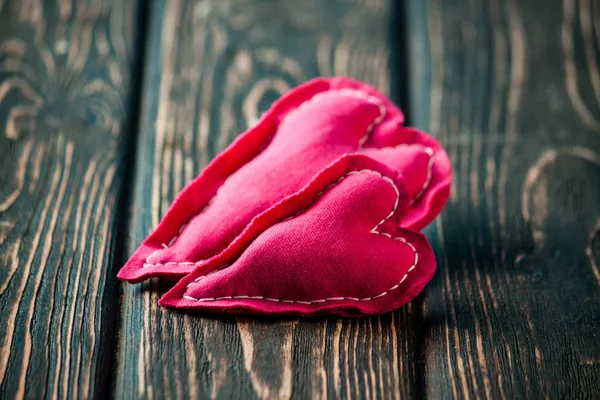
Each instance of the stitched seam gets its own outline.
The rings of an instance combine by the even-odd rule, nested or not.
[[[177,234],[171,240],[168,244],[162,243],[162,249],[158,249],[154,251],[146,258],[145,262],[141,268],[168,266],[176,267],[180,266],[199,265],[207,260],[202,260],[195,262],[177,262],[151,263],[151,258],[161,251],[169,248],[174,244],[190,221],[208,208],[219,191],[207,202],[206,206],[197,213],[191,217],[189,221],[182,225]],[[348,88],[342,88],[334,91],[351,95],[365,99],[378,107],[380,111],[379,116],[367,127],[367,131],[364,137],[359,140],[358,149],[361,149],[369,137],[375,127],[384,120],[387,114],[385,107],[381,101],[375,97],[359,90]],[[427,178],[421,190],[410,202],[411,206],[425,192],[432,178],[432,170],[434,162],[433,151],[430,147],[423,147],[423,149],[429,156]],[[296,109],[288,113],[284,119],[288,117],[292,112],[296,112],[320,97],[330,92],[329,90],[315,94],[314,96],[300,104]],[[268,140],[260,153],[256,157],[267,147]]]
[[[185,299],[200,302],[239,299],[262,300],[273,302],[277,302],[301,304],[307,305],[335,301],[350,300],[360,302],[375,300],[388,294],[399,287],[407,278],[410,272],[415,269],[419,260],[418,253],[415,247],[403,237],[393,237],[389,234],[384,232],[379,232],[377,229],[394,215],[399,204],[400,194],[399,190],[394,182],[389,178],[382,175],[376,171],[364,169],[359,171],[352,171],[343,176],[335,182],[327,187],[316,196],[318,198],[325,192],[338,184],[345,178],[351,175],[365,173],[373,173],[392,185],[396,194],[396,199],[392,211],[372,228],[370,232],[375,234],[379,234],[394,240],[400,241],[409,247],[413,251],[415,256],[414,261],[405,274],[398,283],[378,294],[373,296],[363,298],[349,297],[333,297],[309,301],[281,299],[258,296],[241,295],[210,298],[202,298],[198,299],[187,295],[187,291],[195,284],[207,276],[218,271],[214,271],[209,274],[198,277],[192,282],[186,286],[186,290],[182,296]],[[311,206],[308,206],[294,216],[295,217]],[[231,265],[227,264],[218,269],[221,270]],[[284,221],[291,219],[287,217]]]
[[[368,139],[374,127],[380,123],[385,118],[387,113],[385,107],[381,101],[373,96],[358,90],[349,88],[336,89],[337,92],[348,94],[365,99],[379,107],[380,115],[367,127],[367,131],[364,137],[359,140],[358,147],[360,149]],[[150,254],[143,265],[143,268],[152,266],[173,265],[190,265],[186,263],[174,263],[170,262],[164,263],[158,263],[154,264],[150,263],[151,258],[161,249],[158,249]],[[324,91],[316,94],[309,99],[303,102],[294,110],[289,112],[284,119],[288,117],[292,112],[296,112],[318,98],[330,92],[331,91]],[[189,221],[180,228],[178,233],[169,243],[166,248],[170,247],[175,242],[189,222]],[[216,195],[216,193],[208,202],[206,206],[196,214],[190,218],[190,221],[205,210],[212,201]],[[258,155],[266,148],[267,142]],[[279,125],[284,122],[282,120]],[[276,133],[277,128],[275,130]]]
[[[401,144],[395,147],[402,146],[419,146],[430,157],[427,166],[427,176],[422,188],[410,201],[410,205],[417,201],[424,194],[431,182],[433,174],[433,166],[435,162],[434,151],[430,147],[422,146],[415,144]],[[191,265],[196,266],[205,262],[207,260],[202,260],[195,262],[187,262],[189,261],[180,262],[174,261],[162,263],[155,263],[151,264],[147,262],[142,266],[145,268],[155,266],[171,266],[175,267],[180,266],[189,266]],[[149,255],[148,259],[152,257],[156,253],[171,246],[174,243],[188,223],[185,223],[180,229],[178,235],[171,240],[168,245],[162,244],[164,249],[158,249]],[[342,178],[327,187],[322,191],[317,194],[316,198],[333,185],[334,185],[345,177],[344,175]],[[305,208],[294,215],[287,218],[284,221],[291,219],[305,211]],[[204,211],[208,206],[212,200],[212,198],[207,205],[200,212]],[[197,213],[192,219],[196,216],[201,213]]]
[[[421,190],[412,198],[410,203],[411,205],[421,197],[429,185],[431,181],[433,173],[433,166],[435,159],[433,150],[429,147],[422,147],[422,150],[426,152],[429,156],[429,160],[427,166],[427,176],[423,186]]]

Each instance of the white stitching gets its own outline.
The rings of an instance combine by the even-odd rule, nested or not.
[[[358,147],[360,149],[368,139],[374,128],[386,118],[387,112],[386,108],[380,100],[375,97],[364,92],[349,88],[342,88],[337,91],[339,92],[359,97],[365,99],[371,103],[377,105],[379,109],[379,116],[367,127],[367,131],[365,135],[359,140]]]
[[[149,264],[149,262],[151,258],[152,257],[158,252],[163,249],[158,249],[154,251],[146,258],[146,263],[144,265],[145,268],[147,264],[149,265],[153,265],[151,264]]]
[[[192,282],[186,286],[186,290],[194,283],[195,283],[201,280],[208,275],[207,273],[207,275],[203,275],[197,278]],[[215,272],[219,270],[221,270],[229,266],[231,264],[226,264],[222,266],[217,270],[212,272]]]
[[[198,299],[188,295],[187,292],[191,286],[210,274],[217,272],[215,271],[197,278],[192,282],[186,286],[186,290],[182,296],[185,299],[200,302],[239,299],[266,300],[265,301],[303,304],[307,305],[332,301],[336,301],[349,300],[361,302],[374,300],[384,296],[396,289],[407,279],[409,273],[414,270],[419,260],[418,253],[415,247],[403,237],[393,237],[393,239],[401,242],[408,246],[414,253],[415,257],[413,263],[399,282],[381,293],[374,296],[362,298],[350,297],[333,297],[322,299],[307,301],[269,298],[261,296],[250,296],[246,295],[228,296],[213,298],[202,298]],[[396,199],[393,209],[386,217],[376,224],[370,232],[376,234],[380,234],[392,238],[389,234],[377,231],[377,228],[390,219],[394,214],[398,206],[400,195],[399,189],[391,179],[382,175],[376,171],[364,169],[359,171],[353,171],[349,172],[333,184],[327,187],[330,188],[336,185],[343,179],[351,175],[369,172],[373,173],[392,185],[396,193]],[[227,264],[218,269],[221,270],[231,264]]]
[[[180,236],[182,232],[188,224],[189,223],[184,223],[180,228],[177,235],[172,238],[168,245],[164,243],[161,243],[163,249],[168,249],[168,248],[172,246],[176,239]],[[145,268],[146,266],[157,265],[166,265],[164,264],[150,264],[150,260],[157,252],[162,250],[162,249],[158,249],[154,251],[146,258],[146,263],[142,266]],[[207,205],[201,212],[209,205],[207,203]],[[178,263],[180,264],[184,264],[188,265],[185,263]],[[210,205],[210,200],[209,203]]]
[[[380,115],[369,125],[365,136],[359,140],[358,147],[360,149],[368,139],[368,138],[375,126],[379,124],[386,116],[387,112],[384,105],[376,97],[355,89],[347,88],[336,89],[337,92],[353,95],[365,99],[378,107],[380,111]],[[169,263],[155,263],[153,265],[150,261],[155,254],[162,249],[158,249],[150,254],[143,265],[143,268],[154,266],[158,266],[173,265]],[[300,104],[295,110],[296,112],[311,102],[332,91],[324,91],[316,94],[314,96]],[[173,237],[165,249],[171,247],[180,235],[182,231],[189,222],[187,222],[180,229],[177,235]],[[210,204],[216,195],[216,193],[208,202],[206,206],[191,218],[190,221],[205,210]],[[291,113],[291,112],[286,115],[286,119]],[[263,148],[266,148],[268,140]],[[166,245],[162,242],[163,247]]]
[[[374,128],[385,119],[387,112],[385,107],[379,99],[362,91],[350,88],[342,88],[335,91],[362,98],[378,106],[380,113],[378,117],[368,126],[365,136],[359,140],[358,147],[360,149],[368,139]],[[143,268],[151,267],[170,266],[179,266],[198,265],[202,264],[205,260],[195,262],[177,262],[155,263],[150,262],[151,258],[157,254],[161,250],[170,248],[180,236],[183,230],[191,220],[207,209],[212,202],[216,194],[207,203],[205,207],[192,217],[180,228],[178,233],[171,240],[167,245],[162,243],[163,248],[153,251],[146,259]],[[428,171],[426,181],[419,193],[411,199],[411,205],[424,193],[430,183],[432,176],[432,170],[434,162],[433,151],[430,147],[423,147],[424,151],[431,157],[428,163]],[[315,94],[314,96],[300,104],[294,111],[298,111],[303,107],[331,91],[325,91]],[[291,113],[291,112],[286,115],[286,119]],[[268,140],[263,148],[266,148]],[[329,186],[336,185],[336,182]],[[318,196],[324,192],[319,192]],[[324,191],[328,189],[328,186]]]
[[[432,176],[433,165],[435,160],[433,149],[429,147],[422,147],[423,150],[428,154],[429,158],[427,169],[427,177],[425,182],[420,192],[415,195],[411,200],[410,204],[412,205],[415,201],[419,199],[420,197],[425,191],[431,182]]]

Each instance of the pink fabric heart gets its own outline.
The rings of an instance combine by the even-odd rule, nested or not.
[[[333,314],[356,316],[382,313],[395,309],[417,295],[431,278],[435,269],[435,260],[428,242],[422,234],[398,227],[411,202],[410,190],[397,172],[365,156],[354,155],[344,157],[323,171],[301,191],[285,199],[255,218],[246,229],[246,234],[238,237],[226,250],[185,277],[160,300],[159,305],[181,309],[215,312],[278,315],[304,315]]]
[[[399,225],[412,229],[421,229],[439,213],[448,197],[450,180],[450,165],[447,155],[433,138],[415,129],[403,127],[404,118],[400,110],[374,88],[347,78],[314,79],[297,88],[277,101],[255,126],[242,135],[220,155],[191,183],[179,195],[157,228],[144,242],[119,273],[119,278],[132,282],[137,282],[152,276],[179,279],[221,252],[240,234],[254,217],[288,196],[300,190],[321,170],[344,154],[364,153],[401,172],[408,186],[410,197],[410,207]]]

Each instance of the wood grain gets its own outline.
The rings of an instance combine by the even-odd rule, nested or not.
[[[0,398],[20,398],[102,396],[109,391],[116,300],[113,259],[118,248],[115,241],[122,217],[118,211],[122,196],[126,130],[131,121],[131,76],[133,68],[135,31],[135,1],[78,1],[0,0],[0,314]]]
[[[132,209],[133,233],[129,249],[131,253],[158,222],[179,190],[188,182],[221,150],[252,123],[273,101],[292,87],[316,75],[349,75],[369,82],[386,92],[390,91],[393,72],[389,59],[395,48],[391,36],[397,23],[391,1],[319,1],[267,1],[251,0],[209,1],[174,1],[156,2],[152,11],[141,132],[138,155],[134,204]],[[155,302],[169,286],[153,282],[134,287],[127,286],[124,293],[116,391],[117,397],[170,398],[236,397],[240,398],[413,397],[418,391],[415,322],[417,315],[414,305],[406,306],[394,313],[375,318],[355,320],[346,319],[276,320],[217,318],[183,314],[158,308]]]
[[[547,2],[499,0],[461,2],[432,0],[411,2],[410,17],[412,87],[410,93],[415,123],[436,133],[448,149],[454,164],[455,178],[449,205],[428,234],[435,245],[440,268],[429,287],[423,307],[423,338],[425,395],[432,398],[595,398],[600,391],[600,283],[598,267],[600,256],[600,143],[599,48],[600,12],[597,1],[553,0]]]

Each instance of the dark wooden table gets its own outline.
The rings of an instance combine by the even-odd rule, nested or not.
[[[345,0],[0,0],[0,397],[188,398],[509,398],[600,398],[600,3],[596,0]],[[282,93],[317,75],[348,75],[374,84],[404,107],[410,123],[429,131],[448,149],[456,172],[451,197],[445,211],[426,231],[438,257],[438,271],[422,296],[391,314],[361,319],[332,318],[273,320],[190,316],[156,307],[157,300],[168,287],[158,282],[125,287],[115,277],[121,264],[158,222],[178,191]]]

